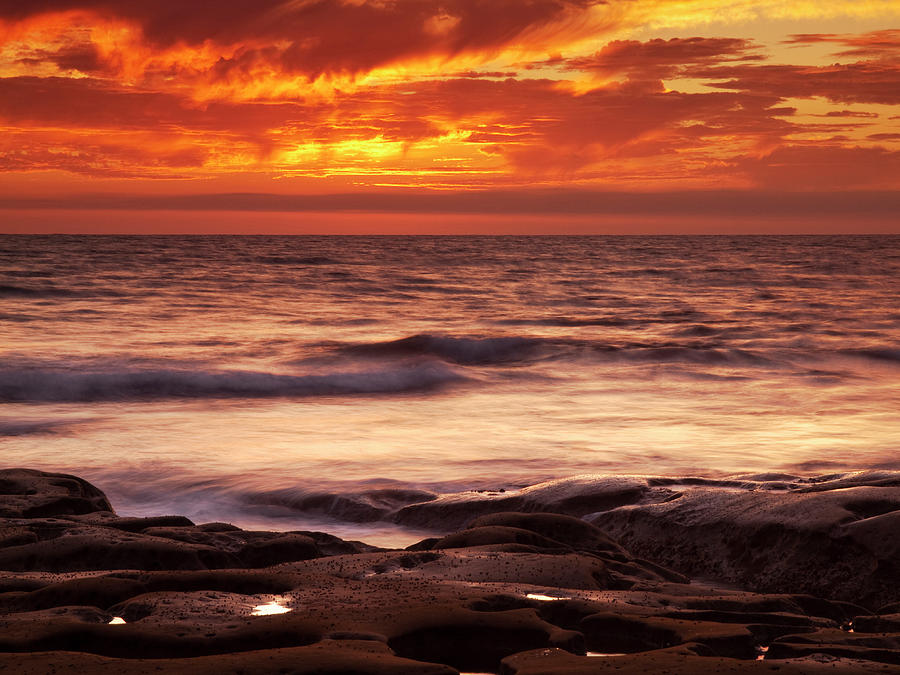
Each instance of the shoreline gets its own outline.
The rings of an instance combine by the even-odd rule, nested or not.
[[[401,548],[431,536],[448,534],[473,517],[500,511],[550,511],[592,520],[603,513],[663,503],[682,496],[705,492],[727,502],[728,496],[756,492],[770,497],[771,502],[790,500],[790,496],[850,487],[871,487],[900,484],[900,473],[893,462],[889,468],[837,469],[829,473],[805,474],[783,471],[669,475],[622,473],[579,474],[493,489],[484,487],[445,492],[428,486],[398,484],[375,487],[345,485],[284,488],[242,494],[222,483],[222,496],[203,506],[201,520],[210,515],[248,529],[281,531],[321,529],[345,538],[360,539],[379,546]],[[149,517],[168,510],[156,503],[116,510],[134,517]],[[94,481],[107,488],[106,482]]]
[[[770,672],[774,663],[783,672],[900,672],[900,472],[870,471],[821,477],[800,483],[782,475],[746,476],[741,481],[581,476],[508,492],[443,495],[390,510],[392,521],[447,532],[401,549],[385,549],[319,532],[258,532],[222,523],[196,524],[181,516],[119,517],[101,490],[74,476],[19,469],[0,471],[0,666],[16,672],[176,672],[417,673],[500,672],[508,674],[635,672]]]

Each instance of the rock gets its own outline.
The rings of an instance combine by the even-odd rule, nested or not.
[[[851,624],[855,632],[862,633],[900,633],[900,612],[893,614],[883,614],[875,616],[859,616],[854,618]]]
[[[256,493],[247,497],[249,503],[280,507],[306,514],[323,515],[351,522],[365,523],[380,520],[392,512],[408,504],[421,503],[436,499],[437,495],[426,491],[397,488],[388,488],[361,492],[341,493],[319,492],[311,493],[301,490],[287,489]]]
[[[514,527],[509,527],[493,525],[488,525],[464,530],[447,536],[433,544],[432,550],[513,543],[522,544],[540,549],[562,551],[572,551],[570,547],[531,531]]]
[[[36,518],[75,514],[83,514],[101,511],[112,511],[112,507],[101,491],[83,479],[66,474],[50,473],[28,469],[0,469],[0,518]]]
[[[570,651],[584,652],[584,643],[580,633],[563,630],[538,618],[534,610],[526,609],[489,613],[445,609],[441,612],[425,612],[416,617],[416,624],[413,629],[390,638],[388,644],[399,655],[416,660],[443,663],[464,670],[476,671],[493,670],[504,657],[537,645],[564,648]]]
[[[760,674],[797,675],[834,674],[861,675],[887,672],[882,664],[818,655],[801,659],[782,660],[777,662],[720,658],[698,653],[703,651],[701,645],[695,645],[629,655],[595,656],[576,656],[561,650],[545,649],[522,652],[504,659],[500,675],[599,675],[605,673],[620,675],[645,675],[649,673],[664,673],[668,675],[703,675],[707,673]]]
[[[715,621],[694,621],[657,616],[624,616],[620,614],[605,612],[585,617],[580,624],[588,651],[605,653],[650,651],[688,643],[698,643],[708,647],[711,655],[748,659],[754,658],[757,653],[757,639],[746,626]]]
[[[236,557],[211,547],[190,545],[159,538],[124,533],[108,528],[92,528],[74,527],[63,536],[28,544],[0,549],[0,569],[19,571],[41,570],[58,572],[83,570],[141,569],[146,570],[201,569],[235,567],[241,565]]]
[[[0,594],[0,669],[20,673],[246,672],[452,674],[458,670],[531,674],[673,672],[885,673],[900,665],[899,605],[884,588],[898,552],[893,535],[896,488],[880,474],[877,488],[843,476],[810,483],[788,476],[748,477],[733,481],[638,479],[556,481],[533,490],[476,499],[485,511],[463,530],[401,550],[383,550],[316,532],[254,532],[219,523],[197,525],[177,516],[121,519],[110,510],[26,517],[18,494],[0,500],[9,515],[0,521]],[[646,560],[649,556],[790,591],[764,594],[695,581]],[[58,486],[39,472],[26,474],[31,504],[46,503],[36,489],[81,491],[91,499],[92,488],[76,479]],[[847,599],[852,588],[869,593],[869,610],[846,600],[795,592],[831,582]],[[593,522],[605,520],[623,545],[577,515],[601,504],[606,510],[589,516]],[[851,580],[837,578],[851,563],[874,563]],[[430,516],[457,518],[459,501],[447,512],[437,503]],[[496,509],[512,497],[527,513]],[[633,541],[643,558],[629,552]],[[548,512],[555,505],[570,514]]]
[[[613,554],[625,557],[624,549],[597,527],[578,518],[554,513],[529,513],[501,512],[477,518],[470,523],[468,527],[500,526],[524,529],[536,533],[575,550],[607,554]]]
[[[267,567],[272,565],[290,561],[305,560],[318,557],[322,555],[315,541],[310,537],[304,535],[287,533],[283,535],[259,537],[252,539],[238,552],[238,556],[246,567]]]
[[[390,520],[409,526],[448,530],[462,527],[474,518],[490,514],[505,512],[545,512],[581,516],[607,509],[638,503],[645,499],[664,499],[669,491],[652,490],[645,478],[580,476],[571,478],[551,481],[515,491],[478,493],[470,492],[440,496],[425,503],[414,503],[397,510],[390,515]]]
[[[766,658],[778,659],[802,657],[814,654],[826,654],[838,657],[864,660],[900,666],[900,633],[853,633],[833,628],[818,630],[812,633],[779,637],[770,647]]]
[[[86,673],[101,675],[134,675],[152,672],[164,672],[171,675],[246,675],[250,673],[290,673],[294,675],[344,675],[351,673],[358,675],[457,675],[457,670],[441,664],[417,662],[395,656],[386,645],[368,641],[326,640],[313,645],[291,648],[263,650],[180,659],[151,658],[147,659],[111,658],[88,654],[69,652],[46,652],[31,654],[0,654],[0,670],[9,669],[19,675],[42,675],[51,672],[61,675],[82,675]]]
[[[816,491],[766,492],[701,488],[684,489],[679,498],[662,503],[640,505],[598,513],[589,519],[635,553],[691,576],[714,578],[759,592],[802,592],[830,599],[851,600],[873,608],[900,598],[900,557],[898,553],[900,524],[900,488],[859,486],[826,491],[821,484]]]
[[[99,513],[81,517],[76,519],[78,522],[98,525],[134,533],[146,532],[151,529],[162,530],[169,528],[186,527],[194,527],[194,523],[183,516],[165,516],[138,518],[134,517],[118,517],[111,513]]]

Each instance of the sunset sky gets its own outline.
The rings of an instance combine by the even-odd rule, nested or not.
[[[655,231],[898,232],[900,224],[900,0],[606,0],[28,0],[0,0],[0,231],[13,232],[636,232]]]

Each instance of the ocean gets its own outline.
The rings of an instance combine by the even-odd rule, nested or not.
[[[550,479],[584,474],[727,477],[759,474],[809,476],[875,468],[900,469],[900,236],[505,237],[0,236],[0,465],[76,473],[103,489],[121,515],[184,514],[197,522],[228,521],[247,528],[325,531],[378,544],[408,544],[424,535],[391,522],[381,507],[470,490],[512,491]]]

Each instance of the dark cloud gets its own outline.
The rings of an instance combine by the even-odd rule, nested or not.
[[[65,18],[75,27],[53,35],[47,44],[20,40],[15,48],[19,66],[57,66],[57,77],[0,77],[0,121],[8,129],[0,143],[0,171],[67,171],[79,174],[142,177],[201,177],[227,171],[326,177],[332,168],[349,176],[375,176],[383,182],[445,173],[455,185],[528,184],[575,179],[589,181],[655,180],[831,190],[842,185],[896,187],[897,155],[881,147],[855,147],[842,135],[869,125],[868,146],[897,141],[893,128],[857,121],[878,119],[877,112],[843,110],[822,111],[823,124],[812,124],[785,103],[792,98],[821,97],[837,103],[900,104],[900,66],[895,59],[898,30],[857,35],[794,35],[794,44],[831,43],[860,61],[826,66],[763,64],[756,44],[730,37],[614,41],[593,54],[576,58],[553,57],[530,65],[556,69],[562,80],[524,78],[509,70],[468,70],[482,60],[452,60],[453,55],[476,54],[482,59],[521,43],[536,48],[547,35],[565,40],[597,29],[588,23],[591,0],[279,0],[203,2],[83,0],[34,0],[28,3],[0,0],[0,19],[21,20],[63,10],[84,10]],[[321,92],[307,81],[323,75],[356,75],[395,63],[421,67],[420,77],[399,71],[389,79],[323,78]],[[119,47],[88,27],[92,21],[126,21],[138,27]],[[706,81],[710,88],[678,91],[679,77]],[[807,131],[831,136],[810,146],[800,140]],[[452,151],[414,154],[417,147],[440,148],[446,136]],[[62,77],[73,69],[89,77]],[[384,153],[366,151],[390,143]],[[490,163],[491,174],[478,175]]]
[[[843,118],[859,118],[874,119],[879,117],[879,114],[874,112],[843,110],[842,110],[837,111],[830,111],[821,115],[823,117],[836,118],[834,117]]]
[[[587,9],[601,3],[596,0],[375,0],[355,2],[344,0],[261,0],[251,3],[244,0],[132,0],[30,0],[26,2],[0,1],[0,18],[18,20],[56,11],[81,10],[138,24],[145,39],[158,48],[182,44],[201,45],[207,41],[240,47],[235,53],[216,64],[218,76],[248,73],[261,64],[314,78],[327,73],[360,73],[404,59],[468,52],[497,50],[524,37],[539,44],[541,29],[578,33],[588,31]]]
[[[745,158],[739,165],[741,170],[747,172],[757,184],[765,188],[821,191],[860,188],[895,187],[896,176],[900,176],[900,152],[893,152],[883,148],[847,147],[823,144],[782,147],[763,157]],[[858,205],[861,209],[865,205],[860,201]]]
[[[151,196],[105,195],[82,196],[49,200],[0,197],[0,209],[38,209],[53,208],[76,209],[238,211],[261,212],[300,212],[353,211],[399,213],[496,213],[527,214],[531,213],[604,214],[771,216],[824,215],[890,215],[900,210],[900,193],[895,191],[821,192],[773,190],[721,190],[635,193],[631,192],[566,189],[484,190],[455,193],[425,190],[303,195],[263,194],[203,194]]]
[[[592,71],[608,75],[624,73],[644,79],[653,78],[657,79],[673,77],[686,65],[706,65],[732,61],[761,60],[761,56],[752,52],[756,47],[751,41],[743,39],[694,37],[690,38],[655,39],[644,42],[629,40],[619,40],[611,42],[593,55],[569,59],[564,64],[566,69]]]
[[[849,56],[857,59],[900,62],[900,29],[888,29],[856,35],[852,34],[805,34],[793,35],[785,43],[792,44],[833,43],[841,45],[846,48],[835,52],[835,56]]]
[[[743,65],[703,67],[690,70],[687,74],[695,77],[714,80],[711,86],[785,98],[809,98],[819,96],[838,103],[872,103],[892,105],[900,104],[900,66],[866,62],[845,65],[837,64],[822,67],[787,65]]]
[[[55,64],[61,70],[75,70],[85,73],[91,73],[102,69],[103,65],[100,55],[95,45],[87,43],[69,45],[56,50],[40,49],[35,49],[17,59],[17,63],[35,66],[47,62]]]

